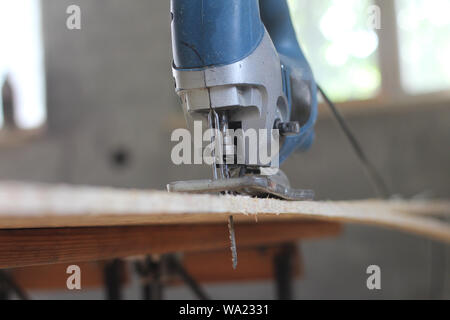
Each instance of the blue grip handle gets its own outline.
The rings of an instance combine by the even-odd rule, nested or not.
[[[289,9],[286,0],[260,0],[261,18],[268,31],[275,46],[278,52],[286,56],[299,60],[306,61],[298,43],[296,35],[291,21]]]
[[[317,88],[312,71],[301,49],[291,20],[289,8],[286,0],[260,0],[261,18],[269,33],[280,56],[281,61],[285,68],[286,75],[285,88],[291,108],[291,115],[295,112],[294,108],[299,107],[293,104],[291,90],[296,90],[295,86],[291,86],[291,82],[290,75],[294,72],[301,75],[301,81],[308,84],[310,100],[307,107],[309,108],[309,118],[302,126],[301,131],[299,135],[287,137],[285,142],[280,151],[280,163],[284,162],[289,155],[297,149],[306,150],[311,146],[314,139],[314,127],[317,117]]]

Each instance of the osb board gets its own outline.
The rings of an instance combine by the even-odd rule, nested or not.
[[[409,201],[401,200],[383,201],[373,200],[357,201],[293,202],[270,199],[259,199],[241,196],[222,196],[177,194],[160,191],[131,190],[78,186],[34,184],[11,182],[0,183],[0,229],[100,226],[157,224],[181,224],[225,222],[229,215],[233,215],[236,222],[249,221],[278,221],[286,219],[312,219],[383,226],[414,233],[450,243],[450,224],[444,221],[450,217],[450,201]]]

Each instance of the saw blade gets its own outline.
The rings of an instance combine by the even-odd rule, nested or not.
[[[232,261],[233,269],[236,269],[238,261],[236,244],[235,233],[234,225],[233,216],[229,216],[228,225],[229,232],[230,246],[231,251],[232,255]]]

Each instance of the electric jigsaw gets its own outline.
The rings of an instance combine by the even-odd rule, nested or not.
[[[296,150],[307,150],[314,140],[314,126],[317,116],[317,88],[312,72],[298,43],[286,0],[171,0],[173,63],[173,73],[176,91],[181,99],[188,126],[192,131],[197,120],[203,129],[212,131],[211,139],[220,137],[220,143],[213,143],[212,162],[213,179],[175,182],[168,184],[168,191],[175,192],[243,194],[264,197],[269,196],[289,200],[311,200],[314,196],[314,191],[292,189],[286,176],[278,167]],[[266,153],[276,141],[278,148],[274,154],[270,154],[269,161],[263,161],[260,155],[263,148]],[[258,141],[250,141],[247,132],[257,132]]]

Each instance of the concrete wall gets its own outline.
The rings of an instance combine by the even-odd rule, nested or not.
[[[0,179],[12,179],[162,189],[168,181],[210,176],[208,168],[173,166],[170,160],[170,133],[174,128],[184,125],[171,77],[170,24],[169,1],[123,0],[95,0],[59,1],[43,0],[43,10],[48,96],[48,130],[44,135],[17,147],[1,149],[0,158]],[[427,240],[387,230],[357,226],[347,226],[339,238],[304,242],[302,246],[306,267],[306,277],[296,283],[296,298],[409,298],[450,297],[450,263],[431,263],[450,257],[449,247],[440,247]],[[357,113],[346,112],[350,123],[369,155],[380,169],[395,194],[411,197],[426,191],[434,197],[450,197],[450,104],[362,110]],[[347,142],[328,113],[324,109],[317,127],[317,141],[310,152],[293,156],[284,166],[293,186],[316,189],[318,199],[352,199],[372,197],[373,193],[362,169]],[[271,282],[245,285],[210,286],[206,288],[214,298],[272,298],[273,290]],[[66,9],[69,4],[80,4],[82,11],[82,31],[70,31],[65,28]],[[367,291],[365,270],[371,263],[382,267],[382,290],[378,292]],[[35,298],[58,297],[64,298],[101,297],[101,292],[84,292],[80,295],[64,293],[35,293]],[[192,297],[186,289],[170,289],[168,298]],[[127,297],[138,297],[137,288],[128,288]]]

